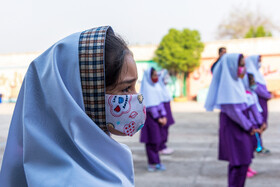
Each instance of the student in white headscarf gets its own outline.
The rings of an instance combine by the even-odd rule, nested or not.
[[[253,56],[248,56],[246,59],[246,67],[247,71],[251,76],[250,90],[255,94],[257,95],[260,106],[262,110],[261,113],[264,119],[264,124],[260,127],[262,131],[266,130],[268,126],[268,104],[267,106],[268,100],[272,97],[270,93],[268,91],[266,86],[266,82],[264,78],[264,77],[259,70],[261,66],[261,56],[259,55],[251,55]],[[263,147],[263,149],[259,152],[265,154],[270,153],[270,150]]]
[[[170,103],[172,99],[172,98],[169,93],[169,91],[166,85],[168,84],[170,80],[170,76],[167,70],[165,68],[158,73],[159,79],[159,81],[158,81],[161,88],[161,92],[164,106],[167,114],[167,122],[165,126],[163,126],[162,131],[162,142],[160,146],[160,153],[165,155],[169,155],[173,153],[175,151],[171,148],[167,147],[167,144],[169,132],[169,127],[175,123],[172,113]]]
[[[219,152],[218,154],[219,160],[224,160],[229,162],[228,169],[228,187],[243,187],[245,184],[246,176],[248,169],[253,157],[253,145],[252,138],[256,132],[261,132],[256,125],[255,127],[250,119],[248,112],[251,111],[258,120],[262,120],[258,112],[256,114],[257,109],[255,104],[251,105],[246,94],[246,91],[241,79],[244,77],[246,71],[244,58],[242,54],[224,54],[214,69],[212,81],[210,86],[205,105],[206,110],[211,111],[216,108],[221,110],[220,115],[219,142]]]
[[[161,162],[159,154],[160,148],[163,141],[162,132],[162,128],[166,125],[167,121],[167,115],[166,111],[164,107],[163,100],[161,92],[162,91],[158,81],[158,74],[154,68],[150,68],[145,71],[141,84],[140,94],[143,94],[144,99],[144,103],[147,108],[147,116],[144,127],[142,128],[141,133],[140,142],[145,143],[147,158],[148,156],[148,171],[154,172],[155,171],[162,171],[166,169],[164,165]]]

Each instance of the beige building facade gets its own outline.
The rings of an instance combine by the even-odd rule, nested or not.
[[[190,74],[189,81],[188,83],[190,96],[193,98],[197,97],[202,91],[208,88],[212,78],[210,68],[212,64],[218,56],[218,48],[223,46],[227,48],[228,53],[242,53],[246,56],[256,54],[262,55],[262,65],[261,70],[266,80],[269,91],[273,92],[275,96],[280,96],[280,38],[255,38],[251,39],[244,39],[220,41],[205,42],[205,48],[202,54],[201,63],[200,67]],[[11,102],[15,101],[19,92],[25,74],[30,63],[43,52],[36,52],[32,53],[1,54],[0,55],[0,92],[2,95],[3,102]],[[130,46],[130,48],[134,54],[136,62],[145,62],[149,63],[153,58],[157,45],[139,45],[137,46]],[[149,66],[138,63],[139,79],[143,75],[143,71]]]

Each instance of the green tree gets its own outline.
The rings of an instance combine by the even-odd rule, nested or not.
[[[200,60],[201,54],[204,48],[204,44],[201,42],[200,33],[196,30],[184,29],[181,31],[174,29],[170,29],[167,35],[164,36],[157,49],[155,52],[155,56],[153,60],[159,64],[162,68],[166,68],[172,73],[179,76],[183,81],[181,88],[182,88],[181,92],[181,96],[186,96],[186,78],[188,78],[189,73],[193,72],[200,64]]]
[[[244,38],[250,38],[265,37],[271,37],[272,35],[272,33],[268,31],[267,32],[263,26],[259,26],[256,28],[255,29],[252,25],[249,30],[246,34]]]
[[[252,36],[253,34],[254,36],[257,31],[259,33],[257,34],[263,36],[264,32],[269,33],[280,30],[278,26],[274,23],[272,17],[268,16],[257,10],[252,10],[248,9],[249,5],[244,5],[246,6],[239,6],[233,7],[226,17],[223,18],[217,29],[217,31],[216,35],[217,39],[237,39],[244,38],[247,34]]]

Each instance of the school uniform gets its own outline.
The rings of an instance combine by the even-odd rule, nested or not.
[[[249,87],[248,89],[251,91],[254,96],[256,96],[256,99],[259,107],[258,108],[261,113],[263,118],[263,123],[264,121],[267,125],[268,128],[268,120],[267,122],[268,116],[268,108],[267,103],[270,98],[271,98],[271,94],[269,93],[267,89],[265,80],[263,76],[260,72],[259,70],[260,66],[259,60],[260,56],[258,55],[253,55],[246,58],[246,66],[247,72],[253,75],[254,79],[256,84],[250,87],[247,85],[246,84],[249,84],[247,80],[246,80],[245,86]],[[261,134],[260,137],[261,144],[263,147],[263,142]],[[260,127],[263,124],[259,124]]]
[[[166,117],[167,115],[164,105],[162,101],[161,90],[159,83],[153,83],[151,79],[151,73],[152,69],[150,68],[145,71],[141,84],[140,93],[143,95],[147,113],[146,116],[145,126],[141,129],[140,142],[145,144],[147,157],[148,159],[148,164],[161,164],[159,154],[161,144],[163,140],[162,135],[162,125],[158,121],[159,118]]]
[[[257,86],[255,90],[253,91],[257,94],[259,101],[259,102],[261,106],[263,111],[262,110],[262,115],[264,119],[264,123],[265,121],[268,126],[267,119],[268,121],[268,104],[267,104],[269,99],[271,99],[271,95],[268,91],[266,85],[265,85],[258,83],[257,82]]]
[[[247,72],[253,74],[256,84],[251,90],[255,93],[257,94],[259,102],[263,111],[262,112],[263,117],[265,122],[267,123],[268,114],[268,110],[267,103],[270,98],[271,100],[271,95],[268,91],[266,86],[266,82],[263,75],[260,73],[259,68],[260,70],[260,65],[259,61],[260,55],[253,55],[246,58],[246,66]]]
[[[168,71],[164,69],[164,70],[161,71],[159,75],[159,83],[161,87],[161,92],[163,100],[164,107],[166,111],[167,123],[166,125],[162,127],[162,142],[160,148],[160,150],[163,150],[167,148],[167,144],[169,133],[169,127],[175,123],[175,121],[172,114],[170,102],[172,101],[172,97],[170,95],[165,82],[169,80],[165,80],[168,75]]]
[[[159,152],[161,147],[161,144],[163,140],[162,133],[162,128],[163,128],[158,122],[158,118],[166,116],[166,112],[163,103],[159,104],[161,105],[149,107],[146,109],[147,113],[147,116],[145,124],[141,131],[141,135],[140,140],[143,143],[145,143],[147,156],[149,165],[150,164],[159,164],[160,162]]]
[[[228,187],[240,187],[245,186],[246,174],[253,157],[253,146],[252,137],[250,133],[253,127],[253,124],[249,117],[249,113],[252,109],[247,98],[246,91],[241,79],[237,76],[238,68],[238,61],[240,54],[226,54],[221,57],[220,61],[216,66],[213,72],[213,77],[210,86],[205,105],[206,110],[211,111],[215,109],[220,109],[220,115],[218,159],[230,162],[229,163],[228,168]]]

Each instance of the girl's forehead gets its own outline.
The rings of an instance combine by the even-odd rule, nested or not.
[[[121,80],[125,78],[126,77],[137,77],[138,73],[137,75],[137,67],[133,57],[131,54],[127,54],[124,60],[124,63],[122,68],[122,72],[120,76],[120,78]]]

